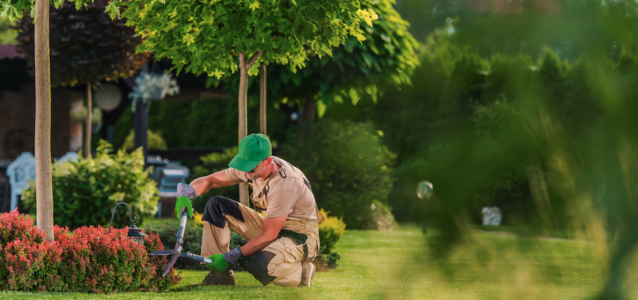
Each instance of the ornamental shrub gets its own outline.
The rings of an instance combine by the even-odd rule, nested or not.
[[[60,291],[64,285],[58,271],[62,261],[61,254],[63,249],[58,243],[45,241],[45,233],[33,226],[34,220],[28,215],[22,215],[16,210],[9,213],[0,214],[0,290]],[[58,235],[59,229],[56,225],[54,229],[54,234]]]
[[[12,212],[4,214],[0,214],[0,245],[6,245],[11,241],[23,239],[27,239],[39,244],[45,240],[47,234],[33,226],[34,220],[28,215],[22,215],[18,214],[17,210],[12,211]]]
[[[155,132],[147,129],[147,144],[148,150],[167,150],[168,148],[165,141],[160,132]],[[129,134],[126,138],[122,147],[126,150],[130,151],[134,150],[134,132],[132,129]]]
[[[326,218],[325,222],[321,223],[319,226],[319,234],[321,249],[321,254],[330,254],[336,244],[344,233],[345,232],[346,224],[342,220],[342,218],[332,217],[327,214],[330,214],[321,208],[321,212]]]
[[[54,223],[66,227],[73,229],[83,226],[108,226],[113,208],[118,202],[127,202],[131,207],[133,216],[139,215],[139,224],[146,217],[150,217],[156,213],[158,197],[153,196],[158,193],[155,182],[147,176],[152,169],[144,170],[144,161],[141,148],[131,153],[121,150],[115,154],[111,154],[111,145],[107,142],[102,140],[97,150],[97,155],[90,159],[78,158],[77,162],[68,162],[52,165],[54,212]],[[121,228],[130,224],[128,210],[119,208],[113,221],[113,228]],[[36,203],[36,193],[35,186],[31,186],[23,192],[23,200],[26,208],[35,209]]]
[[[133,243],[127,236],[127,229],[113,229],[109,235],[106,228],[98,227],[82,227],[70,233],[68,229],[55,226],[54,231],[55,242],[44,241],[44,232],[34,227],[32,218],[20,214],[15,210],[9,213],[0,214],[0,231],[14,233],[15,239],[8,241],[4,238],[10,235],[2,235],[0,258],[0,290],[18,290],[23,291],[103,293],[133,291],[162,291],[181,280],[172,270],[166,277],[160,277],[169,261],[162,257],[148,257],[148,252],[164,249],[157,235],[152,233],[147,236],[144,246]],[[28,238],[29,234],[36,234],[34,239]]]
[[[374,200],[385,203],[392,184],[391,172],[394,156],[381,142],[379,136],[370,123],[355,123],[351,121],[339,121],[330,120],[315,123],[292,133],[286,145],[282,146],[280,157],[288,161],[303,171],[310,183],[319,207],[331,212],[335,216],[343,219],[350,229],[375,229],[376,227],[370,208]]]

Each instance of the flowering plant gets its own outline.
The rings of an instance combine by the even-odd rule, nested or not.
[[[133,91],[128,95],[133,101],[133,109],[137,101],[141,100],[145,102],[150,99],[159,100],[163,99],[167,95],[172,95],[179,94],[179,88],[176,79],[172,78],[172,74],[159,74],[143,72],[135,79],[136,85]]]

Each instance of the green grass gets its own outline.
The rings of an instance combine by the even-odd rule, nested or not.
[[[148,218],[144,219],[144,221],[141,225],[143,226],[138,226],[141,224],[137,224],[138,227],[143,228],[149,225],[163,224],[167,223],[172,226],[177,227],[175,226],[179,226],[180,222],[180,220],[174,217],[172,218]],[[187,224],[192,224],[193,220],[194,219],[189,219]]]
[[[428,249],[428,244],[434,242],[437,230],[431,230],[425,238],[417,226],[403,225],[392,232],[360,231],[346,231],[336,249],[342,256],[338,269],[327,272],[317,273],[310,288],[284,288],[273,286],[262,287],[248,272],[237,272],[238,287],[204,287],[192,288],[187,285],[203,280],[206,271],[183,271],[183,281],[165,293],[136,293],[101,295],[73,294],[41,294],[17,292],[0,292],[0,299],[24,299],[36,297],[50,299],[158,299],[273,299],[439,299],[581,299],[596,296],[605,280],[603,268],[604,255],[596,255],[599,245],[584,241],[549,238],[532,238],[500,233],[475,231],[444,258],[434,258]]]

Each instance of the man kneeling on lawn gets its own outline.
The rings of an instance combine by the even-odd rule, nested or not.
[[[248,266],[248,271],[264,285],[272,283],[281,286],[309,286],[314,274],[314,266],[311,262],[318,253],[319,247],[318,224],[326,220],[318,210],[309,182],[300,170],[282,159],[272,156],[272,148],[268,137],[261,134],[251,134],[240,141],[238,153],[229,164],[229,168],[195,180],[188,185],[182,184],[178,185],[176,209],[179,213],[184,206],[192,217],[191,201],[194,197],[205,194],[211,189],[229,186],[244,182],[253,188],[251,200],[257,210],[265,211],[265,217],[250,208],[224,196],[215,196],[208,200],[204,210],[202,219],[204,224],[201,255],[214,261],[207,266],[211,271],[199,285],[236,285],[236,280],[232,271],[232,266],[243,261],[245,257],[254,256]],[[249,241],[244,246],[229,250],[230,238],[230,227]]]

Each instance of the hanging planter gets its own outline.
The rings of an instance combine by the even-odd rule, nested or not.
[[[135,110],[136,103],[141,100],[146,103],[149,100],[162,100],[168,95],[170,96],[179,94],[179,87],[175,78],[172,78],[172,74],[160,74],[143,72],[135,79],[136,85],[133,92],[129,93],[129,96],[132,100],[133,110]]]

